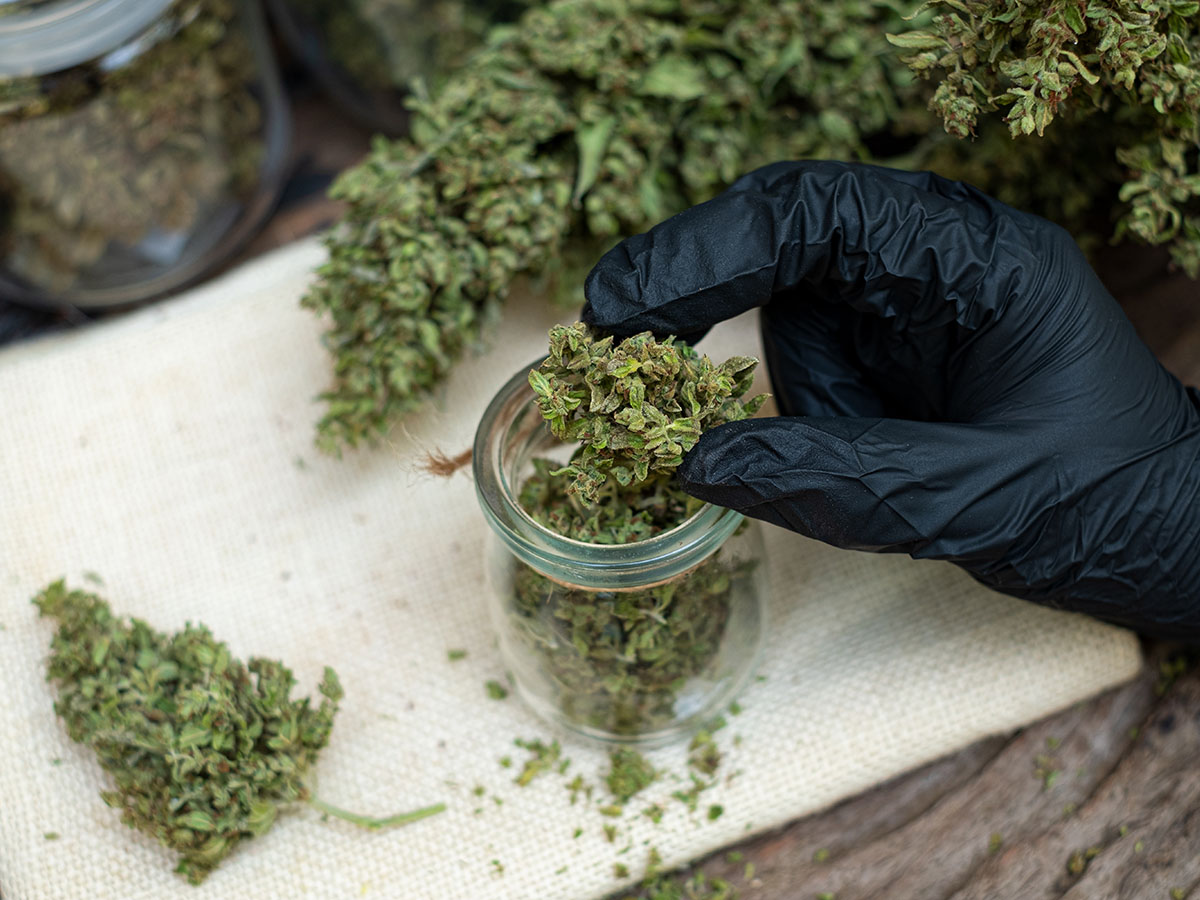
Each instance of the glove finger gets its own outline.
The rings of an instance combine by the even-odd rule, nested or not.
[[[842,548],[891,552],[970,563],[976,574],[998,564],[1039,515],[1062,500],[1053,479],[1028,478],[1036,463],[1015,434],[990,427],[877,418],[763,418],[730,423],[705,433],[677,472],[683,487],[692,495]]]
[[[860,164],[808,161],[772,165],[745,177],[732,189],[617,245],[598,262],[586,280],[586,320],[614,333],[692,333],[784,294],[803,304],[813,294],[892,321],[894,327],[915,335],[955,324],[973,328],[1004,314],[1011,302],[1054,280],[1047,274],[1076,272],[1058,256],[1079,251],[1066,233],[1046,221],[1000,204],[973,188],[928,175],[913,176]]]

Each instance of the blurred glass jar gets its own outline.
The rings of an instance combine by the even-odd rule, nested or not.
[[[515,20],[534,0],[270,0],[269,7],[280,34],[338,104],[368,128],[395,136],[407,132],[408,116],[405,99],[410,83],[418,77],[435,83],[438,76],[460,65],[483,38],[490,26]]]
[[[271,210],[284,181],[290,135],[288,109],[257,0],[0,0],[0,298],[38,305],[69,303],[83,309],[109,308],[149,300],[197,280],[238,250]]]
[[[525,370],[513,377],[494,398],[481,420],[474,443],[473,468],[478,499],[491,530],[485,557],[490,611],[504,661],[521,696],[540,716],[578,733],[607,742],[654,746],[693,732],[725,707],[744,686],[752,672],[764,638],[766,618],[765,560],[759,523],[728,509],[705,505],[679,525],[643,541],[617,545],[590,544],[560,536],[537,523],[520,504],[521,491],[540,458],[564,462],[575,448],[554,438],[536,408]]]

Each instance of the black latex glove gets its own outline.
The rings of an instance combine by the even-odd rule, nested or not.
[[[770,165],[743,178],[724,194],[619,245],[603,257],[587,279],[585,321],[620,335],[646,330],[696,339],[715,323],[759,305],[769,373],[783,417],[733,422],[705,434],[678,472],[690,494],[839,546],[954,561],[991,588],[1051,606],[1080,611],[1162,636],[1200,638],[1200,395],[1163,370],[1063,228],[990,199],[974,188],[931,175],[850,164],[807,162]]]

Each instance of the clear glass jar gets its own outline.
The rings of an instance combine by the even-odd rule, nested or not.
[[[520,695],[540,716],[583,735],[603,741],[654,746],[691,732],[724,708],[749,679],[766,631],[765,561],[759,523],[727,509],[706,504],[683,523],[641,542],[616,545],[589,544],[563,537],[539,525],[521,506],[517,496],[538,457],[565,461],[575,448],[555,439],[536,408],[525,370],[512,378],[493,399],[479,425],[474,446],[473,468],[478,499],[491,530],[486,555],[490,610],[503,657]]]
[[[531,4],[533,0],[269,0],[273,20],[292,51],[304,62],[325,91],[338,101],[339,106],[367,127],[393,136],[407,132],[408,114],[405,100],[410,83],[418,77],[430,82],[460,64],[482,39],[491,25],[513,21]]]
[[[110,308],[154,298],[198,279],[239,249],[271,210],[285,178],[290,131],[288,109],[258,3],[253,0],[0,0],[0,297],[37,306],[68,304],[85,309]]]

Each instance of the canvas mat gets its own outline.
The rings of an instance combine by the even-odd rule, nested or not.
[[[513,298],[486,354],[465,359],[426,412],[408,418],[387,447],[330,460],[311,448],[317,393],[327,385],[330,361],[319,343],[320,323],[296,303],[322,250],[311,240],[277,252],[173,301],[73,334],[0,352],[0,629],[0,887],[6,900],[271,900],[282,897],[585,900],[615,891],[614,862],[640,876],[651,845],[672,865],[811,812],[989,734],[1008,731],[1133,676],[1141,661],[1131,634],[990,593],[950,565],[835,550],[770,527],[771,627],[759,679],[740,698],[744,709],[719,736],[730,780],[705,794],[698,816],[668,797],[679,786],[668,778],[649,789],[615,822],[570,799],[563,783],[577,772],[593,783],[605,767],[602,750],[562,737],[572,768],[519,789],[498,758],[523,759],[512,740],[553,734],[512,696],[501,703],[485,697],[484,680],[504,676],[486,616],[481,558],[486,530],[468,473],[433,481],[415,469],[423,450],[464,450],[489,398],[508,377],[543,353],[545,329],[563,314],[536,297]],[[36,617],[29,598],[59,575],[82,587],[85,572],[99,573],[113,608],[169,631],[202,620],[239,655],[278,657],[294,668],[303,691],[313,691],[326,663],[338,670],[347,694],[330,744],[318,764],[321,796],[338,805],[379,816],[444,800],[450,811],[405,828],[372,834],[304,808],[283,817],[267,836],[247,842],[199,889],[177,878],[170,854],[124,826],[98,796],[106,781],[90,753],[70,743],[51,710],[53,694],[42,673],[52,626]],[[713,357],[758,352],[754,319],[745,317],[720,327],[703,345]],[[685,774],[685,748],[676,746],[649,755],[663,769]],[[669,810],[658,826],[638,812],[656,800]],[[702,814],[710,802],[726,809],[716,822]],[[448,662],[449,648],[467,649],[466,660]],[[602,831],[611,822],[621,830],[612,844]]]

